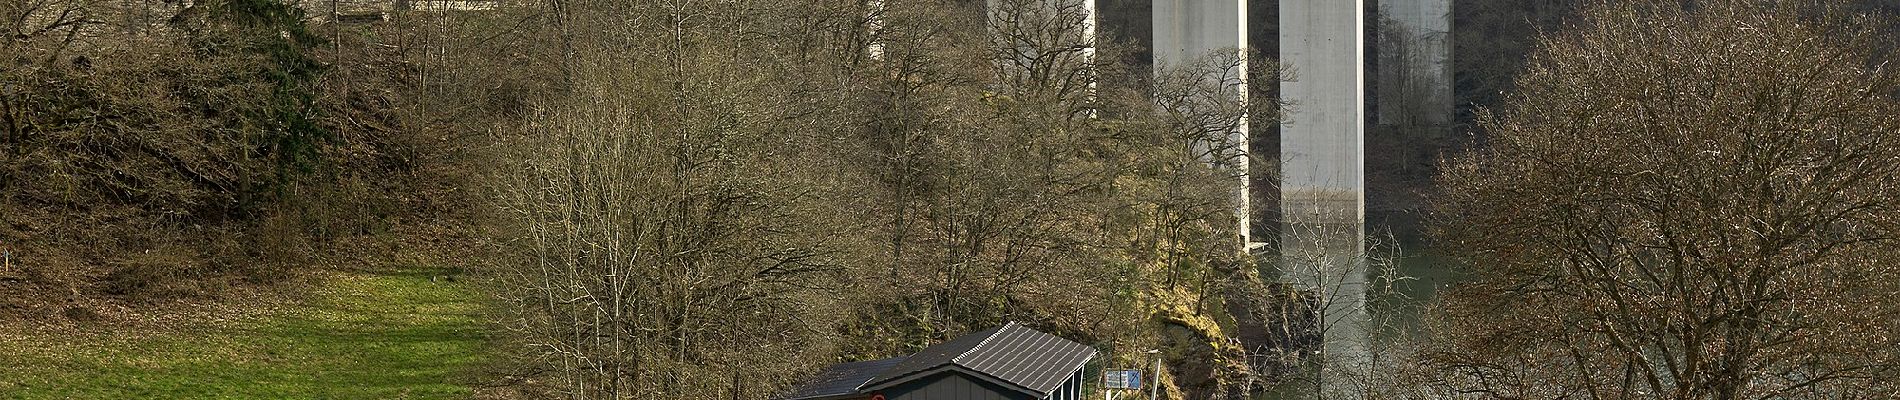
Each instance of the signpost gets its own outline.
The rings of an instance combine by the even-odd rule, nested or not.
[[[1111,390],[1138,390],[1142,388],[1141,370],[1106,370],[1103,377],[1104,381],[1104,388]],[[1107,398],[1111,399],[1115,396],[1112,391],[1106,391]]]

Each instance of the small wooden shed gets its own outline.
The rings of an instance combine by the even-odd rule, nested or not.
[[[1084,366],[1096,355],[1092,348],[1011,322],[1003,326],[971,334],[929,347],[914,355],[833,365],[777,399],[787,400],[1078,400],[1082,398]]]

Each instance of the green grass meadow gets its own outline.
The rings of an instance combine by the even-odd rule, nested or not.
[[[480,301],[469,288],[453,282],[431,282],[429,270],[394,273],[344,275],[331,280],[301,304],[286,304],[266,316],[119,338],[96,335],[11,334],[0,340],[0,399],[448,399],[469,397],[469,369],[481,360],[485,342],[478,319]]]

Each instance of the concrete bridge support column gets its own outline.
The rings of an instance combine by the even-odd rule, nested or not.
[[[1452,76],[1450,36],[1452,15],[1452,0],[1383,0],[1378,3],[1383,19],[1379,30],[1378,83],[1378,123],[1415,129],[1444,128],[1450,125],[1453,113]]]
[[[1280,60],[1292,76],[1281,85],[1281,97],[1291,108],[1282,127],[1281,143],[1283,228],[1281,234],[1281,268],[1287,279],[1318,296],[1324,365],[1320,388],[1327,398],[1359,398],[1354,377],[1368,372],[1367,340],[1370,321],[1365,309],[1367,276],[1364,237],[1365,192],[1364,177],[1364,0],[1281,0],[1280,5]]]
[[[1205,78],[1208,84],[1218,87],[1214,92],[1222,96],[1231,96],[1243,106],[1247,103],[1247,57],[1248,29],[1246,0],[1152,0],[1153,63],[1156,74],[1164,74],[1173,69],[1185,68],[1206,60],[1237,56],[1238,68],[1208,74]],[[1224,143],[1207,143],[1208,159],[1219,167],[1233,171],[1236,178],[1238,249],[1245,252],[1254,243],[1250,228],[1251,202],[1247,188],[1249,184],[1248,142],[1249,130],[1246,117],[1242,117],[1238,125],[1230,131]]]

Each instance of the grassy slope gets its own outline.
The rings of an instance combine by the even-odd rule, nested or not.
[[[284,306],[264,316],[126,338],[91,335],[20,334],[0,335],[0,379],[0,398],[146,398],[421,399],[468,397],[465,371],[480,360],[483,338],[477,320],[478,300],[469,289],[452,282],[432,283],[427,270],[401,273],[344,275],[330,281],[309,300]]]

